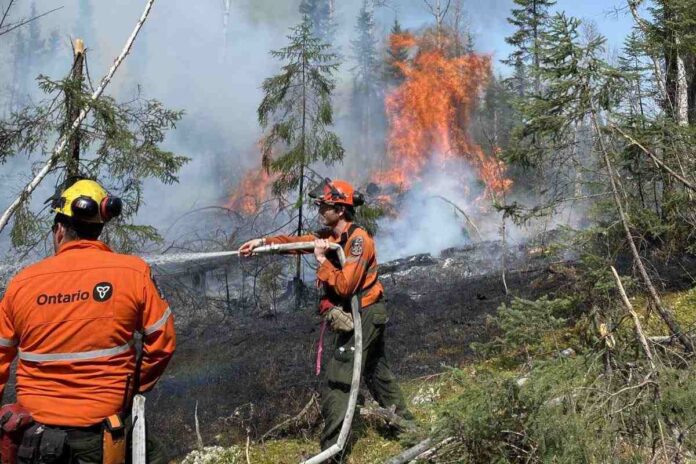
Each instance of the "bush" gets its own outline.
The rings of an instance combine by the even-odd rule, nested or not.
[[[549,300],[545,297],[535,301],[520,299],[514,299],[510,305],[502,305],[495,316],[488,316],[486,324],[495,335],[492,341],[478,344],[472,344],[472,348],[478,353],[486,357],[501,355],[511,361],[529,360],[534,355],[565,348],[557,346],[559,342],[555,332],[567,325],[575,305],[571,299],[561,299]]]

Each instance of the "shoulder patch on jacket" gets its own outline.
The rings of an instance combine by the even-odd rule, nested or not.
[[[350,249],[350,254],[353,256],[361,256],[363,252],[363,237],[358,236],[352,241]]]

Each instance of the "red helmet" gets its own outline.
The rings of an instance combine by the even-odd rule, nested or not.
[[[354,189],[352,185],[346,181],[342,180],[332,180],[326,177],[316,188],[309,192],[309,196],[314,199],[316,205],[324,204],[333,205],[340,204],[355,207],[364,204],[364,198],[362,194]]]

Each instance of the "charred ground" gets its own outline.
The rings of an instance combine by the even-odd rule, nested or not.
[[[151,424],[173,454],[179,455],[195,446],[194,411],[197,402],[202,439],[206,444],[227,443],[250,434],[254,440],[281,420],[297,413],[321,387],[321,381],[313,373],[319,324],[314,312],[314,305],[311,301],[301,312],[281,312],[263,317],[251,314],[229,314],[223,317],[203,316],[189,319],[181,331],[179,347],[168,373],[149,400]],[[497,242],[484,242],[463,248],[445,250],[438,258],[427,255],[418,255],[384,264],[380,268],[381,279],[385,286],[390,319],[387,331],[389,354],[393,370],[400,379],[407,380],[443,371],[443,366],[458,366],[471,357],[470,343],[488,338],[485,318],[513,296],[532,299],[562,291],[572,282],[572,269],[565,260],[536,245],[518,247],[506,252],[508,295],[504,290],[501,267],[502,246]],[[311,433],[314,424],[307,424],[306,433]]]

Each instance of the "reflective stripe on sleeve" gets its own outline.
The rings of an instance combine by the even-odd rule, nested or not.
[[[18,356],[20,360],[34,362],[66,361],[83,360],[92,359],[120,354],[129,351],[134,342],[131,339],[127,344],[112,348],[80,352],[64,353],[35,353],[19,351]]]
[[[0,346],[5,347],[13,347],[17,345],[17,344],[16,340],[0,338]]]
[[[156,322],[152,326],[146,327],[143,331],[144,335],[149,335],[155,332],[163,326],[167,321],[171,314],[171,310],[168,306],[162,317]]]

